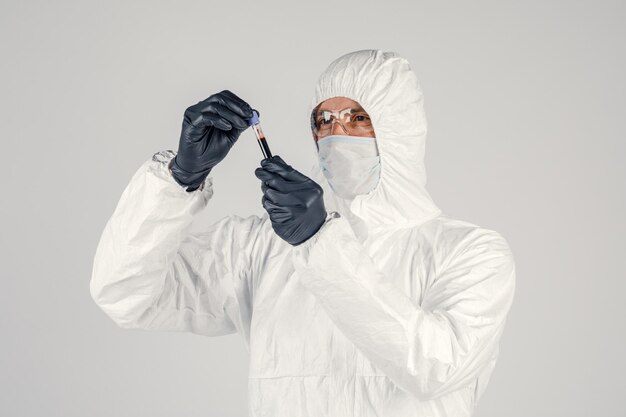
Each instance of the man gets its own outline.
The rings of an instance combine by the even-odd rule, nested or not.
[[[254,416],[395,416],[470,416],[486,386],[496,362],[500,337],[513,299],[515,283],[514,260],[506,240],[496,232],[446,216],[433,202],[425,188],[424,156],[426,127],[421,90],[407,61],[395,53],[364,49],[336,59],[319,78],[311,108],[312,133],[319,159],[310,178],[291,167],[278,156],[263,160],[254,173],[262,182],[262,203],[268,214],[247,217],[227,216],[197,235],[188,231],[194,216],[206,207],[213,194],[210,170],[227,155],[253,113],[249,105],[227,90],[187,109],[178,152],[160,152],[142,166],[133,177],[103,233],[94,262],[91,293],[98,305],[121,327],[192,332],[212,337],[237,332],[244,338],[250,354],[249,381],[249,415]]]

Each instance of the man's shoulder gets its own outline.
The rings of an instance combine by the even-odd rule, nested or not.
[[[452,240],[456,236],[462,237],[472,233],[492,233],[499,234],[498,232],[481,226],[471,222],[454,218],[446,214],[443,213],[436,217],[419,226],[419,229],[431,233],[436,233]]]
[[[492,250],[504,252],[510,252],[509,244],[502,234],[497,231],[484,227],[468,221],[453,218],[446,214],[442,214],[424,225],[425,227],[433,237],[433,246],[440,254],[457,255],[460,253],[481,247],[487,250]]]

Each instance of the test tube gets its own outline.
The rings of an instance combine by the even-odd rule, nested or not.
[[[273,157],[272,155],[260,125],[260,121],[259,116],[257,112],[253,110],[253,117],[249,120],[249,124],[252,128],[254,132],[265,159]]]

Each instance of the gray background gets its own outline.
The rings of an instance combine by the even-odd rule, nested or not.
[[[626,8],[624,2],[479,2],[439,5],[414,2],[227,2],[191,1],[167,2],[2,1],[0,11],[0,110],[2,149],[0,332],[0,416],[245,416],[248,357],[239,335],[211,338],[179,333],[163,333],[120,329],[94,304],[89,293],[92,262],[100,234],[133,172],[157,150],[177,148],[183,109],[223,89],[230,89],[262,112],[263,124],[273,152],[307,175],[315,159],[306,112],[318,74],[336,57],[356,49],[377,48],[395,51],[409,59],[423,87],[429,126],[427,145],[428,187],[436,203],[449,215],[499,231],[511,245],[518,265],[516,298],[501,345],[501,357],[475,416],[624,416],[625,361],[624,266],[624,155]],[[253,172],[263,158],[251,131],[246,131],[230,155],[215,171],[215,197],[193,227],[199,229],[229,214],[262,214],[260,185]]]

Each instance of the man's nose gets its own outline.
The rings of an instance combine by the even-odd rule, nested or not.
[[[340,121],[335,120],[331,129],[330,135],[349,135],[342,123],[338,122]]]

